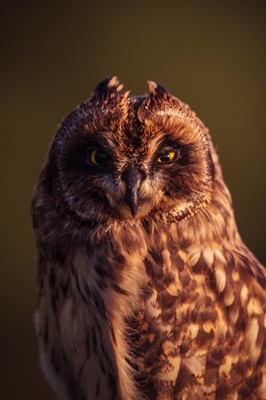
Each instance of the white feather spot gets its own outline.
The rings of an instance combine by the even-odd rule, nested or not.
[[[215,275],[217,288],[220,293],[225,289],[226,281],[226,275],[223,267],[220,265],[215,268]]]
[[[157,292],[155,291],[153,291],[153,293],[150,299],[148,300],[147,305],[147,311],[148,315],[149,315],[153,318],[157,318],[161,313],[161,309],[158,304],[157,299]]]
[[[164,343],[163,341],[162,347],[165,355],[168,356],[175,350],[174,344],[171,341],[167,340]]]
[[[198,247],[191,247],[188,249],[189,257],[189,263],[192,268],[198,261],[200,257],[201,252],[200,251]]]
[[[179,249],[178,254],[183,261],[186,262],[187,262],[187,257],[188,259],[187,254],[187,253],[182,250],[180,250]]]
[[[166,288],[167,292],[172,296],[178,296],[179,294],[179,290],[177,286],[177,280],[176,280],[167,287]],[[178,285],[179,287],[181,286],[179,281]]]
[[[256,345],[257,335],[258,337],[259,327],[258,321],[255,317],[248,322],[245,334],[246,335],[246,339],[248,343],[250,351],[250,359],[254,364],[257,360],[259,356],[260,352],[260,347]]]
[[[214,255],[213,250],[212,250],[208,247],[207,247],[203,249],[202,254],[205,261],[209,269],[210,268],[213,264],[214,259]]]
[[[171,357],[171,355],[168,359],[170,363],[171,367],[172,365],[172,370],[168,373],[167,378],[169,380],[171,380],[175,382],[177,378],[180,367],[181,359],[180,357]]]
[[[239,310],[237,308],[233,308],[233,309],[229,311],[229,318],[231,322],[231,323],[233,326],[236,322],[239,316]]]
[[[232,288],[226,292],[224,300],[224,304],[227,306],[229,306],[233,303],[235,296],[234,298],[234,293]]]
[[[225,374],[225,376],[229,376],[228,375],[231,369],[232,361],[231,355],[226,355],[225,358],[225,363],[220,366],[219,369],[219,375]]]
[[[234,270],[232,272],[232,277],[234,281],[239,281],[240,277],[238,272]]]
[[[190,324],[188,327],[188,334],[191,339],[192,339],[196,338],[198,333],[199,327],[199,325],[194,324]]]
[[[198,357],[194,356],[185,360],[185,363],[190,370],[193,375],[198,376],[202,374],[204,372],[205,368],[205,360],[203,359],[199,359]]]
[[[208,333],[210,333],[211,330],[214,330],[214,326],[212,322],[211,321],[207,321],[205,322],[204,322],[202,326],[204,331]]]
[[[263,312],[262,306],[260,300],[256,298],[251,298],[249,302],[247,308],[247,312],[248,310],[249,315],[256,314],[262,314]]]
[[[243,285],[243,286],[240,293],[240,297],[242,305],[243,306],[247,299],[248,295],[248,289],[246,285]]]
[[[171,267],[171,265],[170,252],[166,249],[164,250],[163,250],[161,254],[162,254],[163,262],[166,267],[169,268]]]

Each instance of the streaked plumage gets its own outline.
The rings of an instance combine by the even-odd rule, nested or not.
[[[42,367],[50,383],[64,400],[133,400],[255,399],[266,399],[266,274],[264,268],[242,242],[236,227],[230,195],[224,183],[217,156],[206,128],[189,108],[159,85],[148,81],[150,95],[129,97],[115,77],[101,82],[92,93],[92,97],[68,115],[57,131],[32,200],[33,225],[38,249],[38,273],[39,307],[36,318]]]

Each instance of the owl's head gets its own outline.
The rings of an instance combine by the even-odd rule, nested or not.
[[[69,216],[76,224],[85,226],[91,222],[109,220],[130,221],[161,216],[170,220],[178,220],[190,215],[209,201],[213,178],[213,163],[210,151],[208,131],[203,124],[190,109],[161,86],[148,81],[149,95],[134,97],[125,92],[116,78],[103,80],[95,89],[90,99],[77,108],[65,118],[57,132],[50,151],[47,168],[51,189],[58,209],[62,213]]]

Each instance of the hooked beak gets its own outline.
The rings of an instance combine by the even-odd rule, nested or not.
[[[136,167],[131,165],[124,173],[123,175],[123,179],[127,186],[125,201],[130,210],[133,217],[135,217],[137,213],[139,205],[139,201],[138,190],[143,179],[142,175]]]

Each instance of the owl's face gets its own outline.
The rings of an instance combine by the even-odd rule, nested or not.
[[[210,155],[208,134],[207,130],[190,109],[160,86],[149,82],[150,95],[141,97],[129,97],[127,92],[123,91],[115,77],[99,84],[93,92],[92,98],[71,113],[63,122],[55,138],[50,154],[50,173],[53,183],[53,191],[60,209],[79,222],[93,221],[101,219],[134,220],[157,214],[172,218],[181,218],[208,200],[213,180],[213,163]]]

